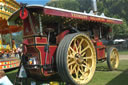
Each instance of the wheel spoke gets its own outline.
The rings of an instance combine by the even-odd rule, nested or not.
[[[82,53],[88,49],[90,47],[88,46],[84,48],[80,53]]]
[[[69,56],[68,54],[67,59],[68,57],[68,61],[74,60],[75,57],[73,56]]]
[[[78,79],[79,68],[78,70],[77,68],[79,67],[77,66],[75,70],[76,79]]]
[[[79,72],[83,75],[84,75],[83,68],[81,70],[79,66]]]
[[[115,60],[115,58],[111,58],[111,61]]]
[[[73,67],[73,65],[69,66],[69,69],[72,69]]]
[[[82,71],[84,71],[83,66],[80,65],[81,72]]]
[[[75,69],[77,66],[77,64],[75,64],[73,68],[73,69],[70,70],[70,74],[72,74],[75,70]]]
[[[79,44],[78,52],[81,53],[82,46],[80,45]]]
[[[74,43],[74,45],[73,45],[76,50],[77,53],[78,51],[77,42],[75,38]]]
[[[86,65],[82,64],[83,67],[85,67],[85,69],[91,70],[91,68]]]
[[[83,56],[87,53],[85,52],[84,52],[80,55]]]
[[[116,62],[114,60],[112,63],[113,68],[114,67],[115,67]]]
[[[118,54],[116,52],[115,57],[118,57]]]
[[[113,52],[111,55],[111,58],[113,58]]]
[[[70,49],[73,53],[74,55],[76,53],[74,49],[71,47],[70,48]]]
[[[77,62],[73,61],[69,63],[68,62],[68,66],[69,66],[76,63]]]
[[[67,56],[69,57],[67,58],[71,58],[74,59],[74,57],[72,54]]]
[[[94,59],[91,57],[84,57],[82,58],[87,60],[90,59]]]
[[[81,39],[81,40],[78,47],[79,51],[80,53],[81,51],[81,47],[84,40],[85,39]]]
[[[86,65],[89,64],[85,61],[82,62]]]
[[[82,66],[79,67],[79,72],[81,73],[80,78],[82,81],[85,77],[85,73]],[[81,67],[82,67],[82,68],[81,69]]]
[[[79,72],[81,73],[80,79],[83,80],[85,77],[85,72],[83,72],[80,68]]]
[[[115,52],[113,52],[113,57],[115,57]]]
[[[84,40],[85,39],[81,39],[81,40],[78,47],[79,48],[82,44]]]

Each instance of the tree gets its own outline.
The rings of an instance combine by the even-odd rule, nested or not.
[[[60,0],[58,1],[53,1],[46,4],[49,6],[51,6],[61,8],[72,10],[79,11],[79,10],[78,6],[79,8],[79,3],[74,0]]]
[[[105,16],[117,18],[120,18],[124,20],[124,24],[122,25],[110,25],[113,29],[114,31],[113,32],[114,38],[121,38],[125,37],[124,38],[128,37],[128,20],[127,15],[128,13],[127,9],[128,10],[127,6],[128,0],[97,0],[98,13],[105,13]],[[85,11],[90,12],[88,11],[92,10],[91,0],[61,0],[57,1],[54,1],[47,4],[47,5],[61,8],[73,10],[78,11],[83,11],[81,12]]]

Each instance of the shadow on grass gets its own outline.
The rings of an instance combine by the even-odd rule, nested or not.
[[[13,69],[5,70],[6,73],[8,77],[11,81],[13,83],[15,79],[17,70],[17,68],[15,68]]]
[[[96,69],[96,71],[109,71],[109,69],[107,67],[103,66],[97,66]]]
[[[37,82],[36,83],[36,85],[41,85],[43,83],[48,83],[49,81],[42,80],[41,82],[41,80],[37,80],[30,78],[26,78],[22,80],[23,84],[21,85],[31,85],[31,81]],[[11,81],[13,83],[14,83],[16,76],[16,72],[17,74],[18,69],[8,69],[10,70],[5,70],[6,74]],[[60,76],[59,78],[57,78],[58,76],[57,75],[53,77],[54,79],[52,79],[57,81],[55,78],[56,78],[60,80]],[[18,80],[17,79],[17,81],[18,81]],[[18,85],[19,85],[19,84],[18,83]]]
[[[16,78],[16,76],[18,69],[16,68],[14,69],[5,70],[6,73],[8,77],[11,81],[13,84]],[[32,79],[27,80],[29,79],[24,79],[23,81],[23,85],[30,85],[30,81],[32,81]],[[19,84],[18,83],[18,85],[19,85]]]
[[[128,85],[128,69],[124,71],[119,75],[107,83],[106,85]]]
[[[98,66],[97,68],[96,66],[96,71],[102,71],[106,72],[110,71],[108,67],[102,66]],[[122,72],[125,70],[121,69],[117,69],[113,71]]]

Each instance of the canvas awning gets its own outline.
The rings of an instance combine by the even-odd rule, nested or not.
[[[16,11],[20,6],[15,0],[0,0],[0,34],[5,34],[10,33],[17,32],[23,29],[21,28],[23,27],[17,26],[8,26],[7,22],[8,18],[12,15],[12,13]]]
[[[55,16],[66,17],[64,18],[78,19],[88,21],[99,22],[103,23],[118,24],[123,24],[123,20],[114,18],[111,18],[106,16],[100,15],[96,15],[88,13],[78,12],[64,9],[47,6],[39,5],[29,5],[26,7],[29,11],[29,9],[42,10],[45,15]],[[16,21],[19,17],[20,20],[19,15],[20,17],[20,9],[18,10],[10,17],[9,17],[8,21],[9,25],[15,25],[16,24],[15,19]]]
[[[0,34],[5,34],[17,32],[21,31],[23,28],[24,27],[14,25],[10,26],[8,26],[7,21],[8,20],[4,19],[0,18]]]

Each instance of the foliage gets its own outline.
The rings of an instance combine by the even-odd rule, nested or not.
[[[113,34],[114,38],[118,39],[121,38],[127,38],[128,36],[128,26],[125,20],[124,19],[124,23],[121,25],[112,25],[113,30]]]
[[[14,39],[16,44],[18,45],[22,43],[22,38],[23,40],[22,35],[23,33],[21,32],[23,31],[11,34],[8,34],[2,35],[3,44],[8,45],[6,44],[10,44],[11,40]]]
[[[80,4],[74,0],[61,0],[57,1],[49,2],[47,5],[55,7],[67,9],[72,10],[79,11],[79,8],[78,8]]]
[[[123,19],[123,25],[112,25],[113,31],[113,37],[116,38],[127,38],[128,36],[128,27],[127,23],[128,25],[128,20],[127,16],[128,12],[127,10],[128,10],[127,6],[128,0],[98,0],[98,6],[99,10],[97,11],[102,12],[106,13],[104,14],[111,17],[119,18]]]
[[[23,39],[23,35],[22,37],[23,33],[22,31],[14,34],[13,34],[12,38],[15,40],[16,44],[21,44]]]
[[[98,10],[98,14],[105,13],[106,16],[122,19],[123,19],[124,22],[123,25],[111,25],[111,26],[113,29],[113,38],[127,38],[128,36],[128,20],[127,16],[128,12],[127,10],[128,10],[127,6],[128,0],[97,0]],[[83,11],[81,12],[85,11],[89,12],[92,8],[91,4],[91,0],[57,0],[52,2],[51,2],[47,4],[47,5],[51,6],[56,7],[67,9],[78,11]]]

